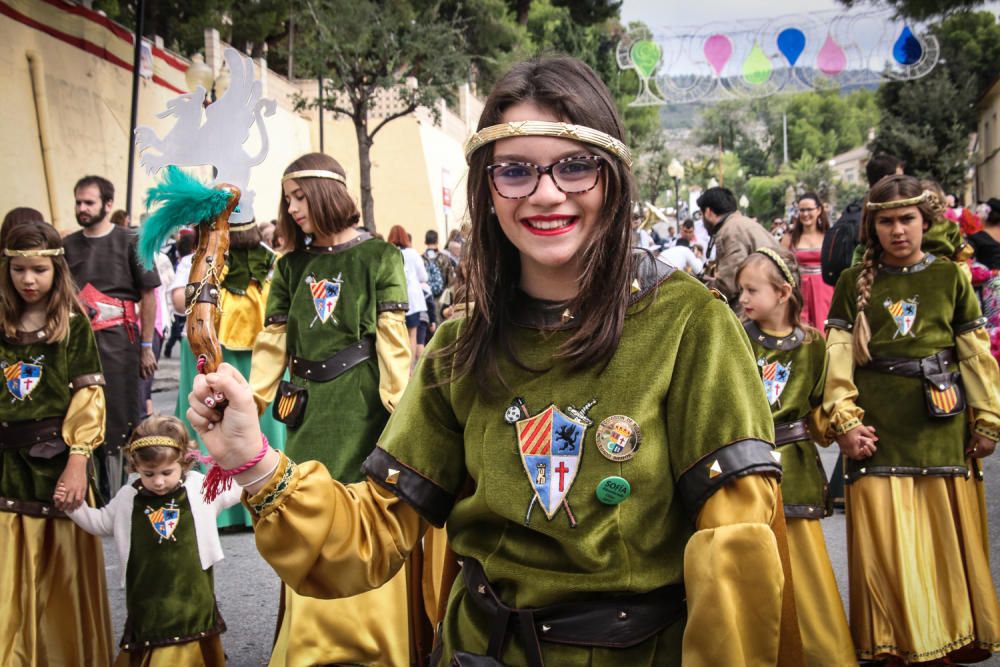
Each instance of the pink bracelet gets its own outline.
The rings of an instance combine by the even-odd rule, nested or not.
[[[205,478],[202,488],[202,495],[206,502],[212,502],[223,492],[227,490],[232,486],[233,478],[238,475],[251,469],[263,459],[270,447],[266,436],[262,434],[262,446],[255,456],[243,464],[233,469],[226,470],[222,468],[209,457],[202,457],[201,461],[212,466]]]

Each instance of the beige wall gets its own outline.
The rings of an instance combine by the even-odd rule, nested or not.
[[[0,190],[0,214],[16,206],[34,206],[61,229],[75,229],[72,186],[79,177],[90,172],[108,177],[118,191],[116,207],[125,208],[131,71],[113,61],[128,64],[132,59],[132,44],[126,32],[83,10],[70,11],[38,0],[0,0],[0,44],[0,85],[6,94],[6,117],[0,125],[0,174],[6,187]],[[446,169],[452,190],[452,211],[447,222],[452,229],[464,214],[465,164],[461,146],[481,111],[481,103],[464,89],[460,107],[474,116],[470,120],[444,108],[439,125],[424,111],[388,123],[376,137],[372,155],[376,226],[384,235],[393,224],[401,224],[412,234],[417,248],[422,249],[425,230],[433,228],[444,234],[445,222],[441,203],[442,169]],[[266,120],[271,145],[267,159],[253,170],[249,186],[256,191],[255,212],[259,220],[275,218],[281,198],[280,177],[288,163],[300,155],[319,148],[318,118],[314,111],[295,112],[292,97],[296,92],[315,96],[315,82],[290,81],[269,71],[262,71],[258,62],[258,74],[264,81],[266,95],[278,101],[277,113]],[[182,70],[170,63],[186,66],[185,59],[161,52],[154,59],[155,80],[140,79],[139,125],[150,125],[161,137],[173,123],[156,117],[169,100],[188,88]],[[348,172],[350,190],[359,197],[357,144],[351,122],[325,114],[325,151],[340,160]],[[136,161],[132,211],[137,223],[145,192],[152,182]],[[51,188],[47,181],[39,127],[40,110],[51,150]],[[45,98],[39,97],[32,85],[28,55],[41,65]],[[245,147],[251,155],[257,148],[256,131]],[[209,63],[218,45],[208,41]],[[30,21],[45,25],[45,30],[29,25]],[[387,95],[386,108],[392,109],[392,97]],[[89,50],[80,47],[80,40],[86,40]],[[56,205],[49,207],[50,194]]]
[[[1000,197],[1000,78],[998,78],[978,105],[978,139],[979,149],[976,157],[976,198],[981,201]]]

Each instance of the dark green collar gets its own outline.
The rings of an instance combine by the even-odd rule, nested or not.
[[[750,339],[768,349],[786,351],[793,350],[802,345],[805,337],[805,333],[800,327],[796,327],[790,335],[782,337],[778,337],[770,335],[761,330],[758,324],[753,321],[748,321],[743,325]]]

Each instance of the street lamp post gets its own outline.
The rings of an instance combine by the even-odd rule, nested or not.
[[[681,213],[681,204],[680,181],[684,178],[685,172],[683,165],[677,159],[673,159],[668,166],[667,171],[668,175],[674,179],[674,185],[676,210],[676,216],[679,224]]]

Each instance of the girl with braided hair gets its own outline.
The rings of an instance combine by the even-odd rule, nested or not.
[[[885,659],[891,664],[945,660],[977,661],[1000,649],[1000,608],[990,574],[980,458],[991,455],[1000,436],[1000,377],[972,285],[954,263],[920,249],[925,232],[940,219],[941,203],[913,177],[897,175],[884,178],[868,193],[861,230],[865,251],[863,262],[840,275],[828,321],[827,374],[823,406],[845,458],[851,625],[856,650],[861,659]]]

